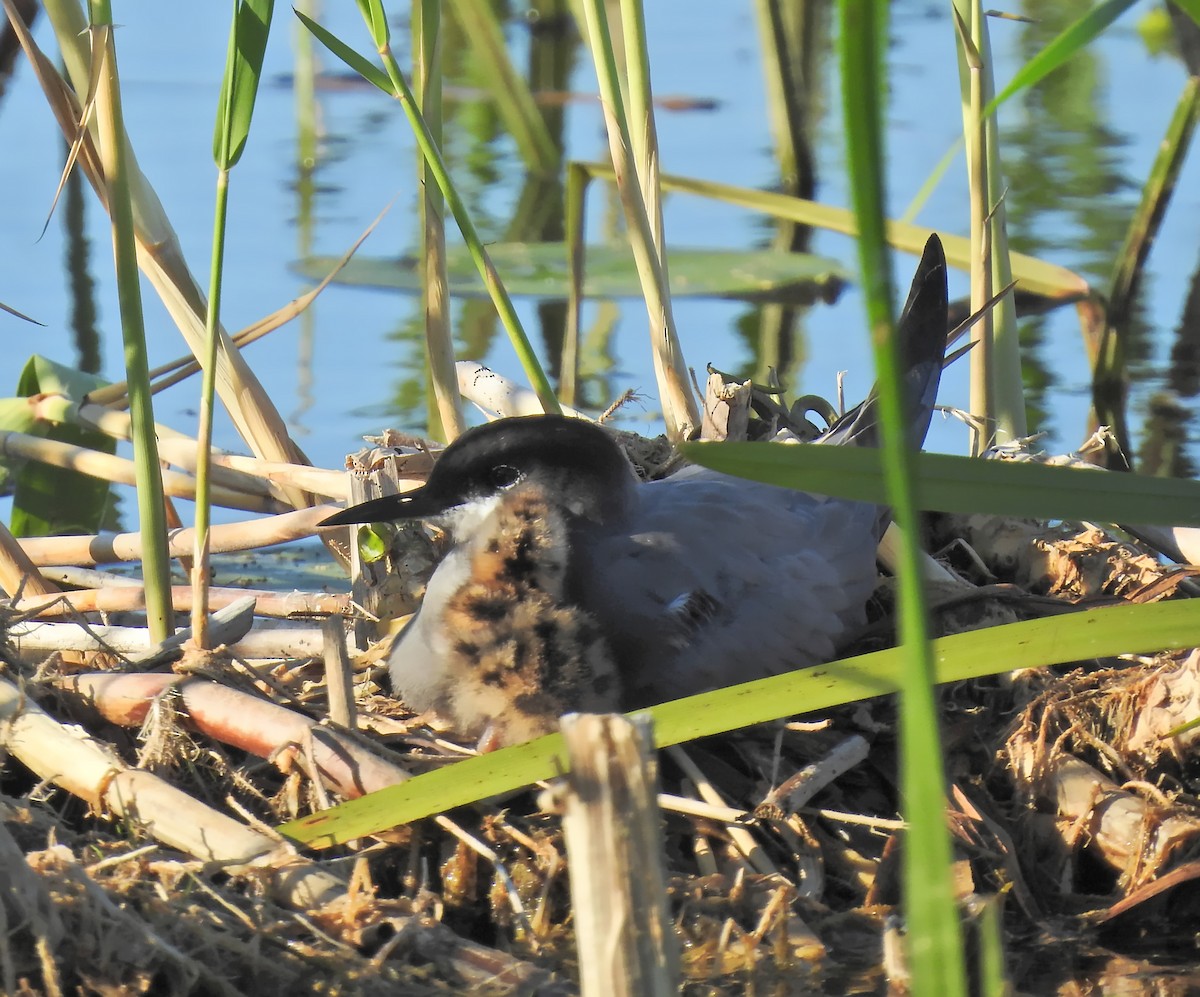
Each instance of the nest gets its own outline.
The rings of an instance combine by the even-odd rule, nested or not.
[[[324,660],[313,656],[240,665],[227,654],[177,662],[173,671],[130,671],[118,656],[56,654],[32,664],[7,647],[6,698],[0,705],[7,752],[2,785],[0,983],[6,993],[335,994],[574,991],[574,916],[560,815],[550,800],[532,791],[466,808],[311,857],[298,853],[271,830],[277,824],[454,760],[470,750],[432,717],[412,717],[383,688],[384,640],[350,662],[355,720],[350,730],[321,721],[340,706]],[[1200,651],[1007,674],[941,690],[958,890],[970,911],[1001,907],[1009,946],[1071,946],[1072,959],[1054,963],[1073,976],[1087,958],[1109,972],[1136,953],[1136,941],[1191,923],[1200,863],[1200,808],[1188,729],[1200,706]],[[896,975],[884,960],[896,933],[901,831],[893,703],[880,699],[672,749],[661,757],[667,898],[685,992],[700,994],[775,989],[873,990]],[[960,581],[938,599],[935,620],[942,633],[1122,601],[1150,601],[1187,595],[1192,571],[1168,567],[1128,542],[1091,528],[938,517],[929,529]],[[890,590],[883,580],[858,651],[890,643]],[[1037,989],[1053,986],[1039,956]],[[1010,966],[1017,987],[1028,967]]]

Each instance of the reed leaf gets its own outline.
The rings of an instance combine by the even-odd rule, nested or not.
[[[273,12],[273,0],[235,0],[214,133],[213,155],[217,170],[209,285],[205,327],[205,345],[197,443],[195,530],[196,543],[192,566],[192,638],[198,648],[209,648],[209,625],[208,602],[210,506],[211,490],[210,475],[217,364],[221,346],[220,312],[223,289],[223,267],[228,210],[228,191],[230,171],[243,154],[249,134]]]
[[[109,482],[35,460],[26,460],[15,467],[15,485],[11,529],[19,537],[45,536],[60,533],[95,533],[113,526]],[[17,391],[20,398],[0,400],[0,430],[44,438],[66,444],[109,454],[115,454],[115,442],[103,433],[81,425],[71,418],[69,398],[77,402],[89,391],[103,383],[98,377],[69,369],[36,355],[28,360],[18,380]],[[51,414],[41,402],[35,408],[29,403],[35,396],[62,396],[61,412]]]
[[[1200,615],[1190,601],[1107,608],[1000,626],[933,640],[935,681],[943,683],[974,679],[1018,669],[1043,667],[1106,656],[1191,648],[1200,644]],[[328,847],[518,789],[568,771],[560,734],[552,734],[534,741],[474,757],[412,779],[404,783],[282,825],[279,832],[300,843],[316,847]],[[893,648],[671,702],[650,709],[658,748],[794,715],[820,712],[833,707],[900,691],[903,668],[901,649]]]
[[[1122,474],[1022,461],[984,460],[941,454],[915,454],[915,496],[919,508],[961,514],[980,513],[1000,516],[1193,526],[1200,525],[1200,482]],[[887,504],[880,452],[869,448],[728,442],[685,444],[682,449],[689,459],[716,470],[776,485],[882,504]]]
[[[1015,94],[1038,83],[1089,45],[1119,17],[1134,4],[1137,0],[1105,0],[1089,10],[1066,28],[1020,69],[1006,87],[997,95],[989,99],[984,110],[984,115],[991,115],[998,107]]]
[[[933,660],[929,642],[917,536],[913,454],[907,443],[900,355],[892,312],[892,284],[885,223],[884,140],[884,102],[888,87],[884,67],[887,31],[887,0],[838,0],[838,42],[843,98],[843,117],[852,199],[859,230],[858,249],[868,321],[874,351],[883,445],[882,460],[887,494],[901,537],[898,562],[898,629],[904,666],[899,718],[901,784],[908,830],[903,849],[903,889],[907,926],[907,955],[913,993],[936,993],[951,997],[967,993],[961,931],[954,893],[951,844],[945,821],[945,776],[933,683]],[[922,261],[945,267],[941,244],[932,236]]]
[[[219,169],[230,170],[240,159],[247,141],[260,81],[262,66],[272,20],[274,0],[236,0],[226,62],[214,131],[213,155]]]

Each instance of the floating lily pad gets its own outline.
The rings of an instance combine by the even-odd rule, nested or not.
[[[837,261],[808,254],[720,249],[674,248],[668,255],[672,297],[704,297],[796,303],[835,299],[849,276]],[[565,243],[496,243],[486,247],[511,296],[566,298],[568,285],[567,252]],[[593,298],[641,298],[641,287],[630,249],[617,246],[591,246],[586,251],[584,295]],[[359,256],[351,260],[333,280],[337,284],[386,288],[419,294],[420,276],[417,257],[369,258]],[[467,248],[461,245],[448,248],[448,274],[451,294],[459,296],[483,296],[484,288]],[[308,257],[295,265],[296,272],[315,281],[321,280],[337,266],[335,257]]]

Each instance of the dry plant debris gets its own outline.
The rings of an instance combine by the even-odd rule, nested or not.
[[[572,992],[575,962],[569,871],[559,820],[532,792],[489,802],[328,853],[298,855],[269,830],[274,824],[448,763],[470,750],[433,717],[413,717],[382,688],[384,640],[352,659],[356,730],[327,724],[328,685],[320,653],[280,659],[211,658],[197,673],[133,670],[121,654],[58,653],[35,660],[6,643],[2,735],[6,753],[0,802],[3,891],[0,984],[7,993],[303,993]],[[1167,930],[1176,911],[1190,912],[1200,871],[1200,808],[1189,724],[1200,709],[1200,651],[1002,676],[943,689],[959,891],[964,900],[1002,897],[1010,944],[1063,944],[1068,936],[1101,943]],[[660,766],[670,911],[686,993],[873,988],[883,984],[883,947],[897,906],[901,847],[892,704],[881,699],[664,753]],[[960,578],[938,614],[943,629],[960,629],[1095,604],[1186,597],[1192,570],[1166,567],[1138,546],[1095,529],[972,519],[937,521],[934,533]],[[885,583],[863,648],[880,645],[889,626]],[[18,632],[32,601],[25,598],[7,610],[6,631]],[[428,564],[429,538],[419,537],[419,556],[390,555],[392,565]]]

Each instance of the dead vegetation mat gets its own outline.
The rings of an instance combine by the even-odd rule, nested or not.
[[[34,669],[9,660],[4,677],[20,694],[3,719],[5,757],[0,782],[0,988],[10,994],[573,993],[573,951],[567,863],[558,818],[535,791],[461,810],[330,852],[297,857],[269,828],[371,787],[350,785],[319,752],[367,751],[387,771],[418,773],[460,757],[451,735],[387,697],[378,650],[355,663],[358,722],[355,733],[327,734],[325,673],[320,661],[287,661],[250,673],[215,658],[189,683],[255,699],[296,719],[300,733],[274,734],[240,707],[188,697],[170,672],[155,675],[139,709],[104,704],[96,659],[54,657]],[[1006,673],[941,690],[958,888],[968,912],[1001,907],[1014,985],[1048,993],[1088,962],[1119,973],[1144,942],[1191,944],[1200,872],[1200,800],[1190,723],[1200,714],[1200,652]],[[901,848],[893,702],[877,700],[665,751],[660,766],[670,899],[687,993],[869,992],[882,985],[896,926]],[[943,633],[1109,603],[1192,597],[1192,569],[1168,567],[1142,549],[1096,530],[945,516],[932,522],[933,546],[963,582],[938,595],[935,623]],[[14,732],[33,713],[108,753],[115,773],[156,778],[209,813],[232,817],[271,847],[238,858],[195,818],[166,842],[147,813],[115,812],[107,783],[90,793],[71,788],[69,774],[49,775]],[[884,582],[858,651],[888,643],[889,595]],[[179,847],[193,830],[205,847]]]

